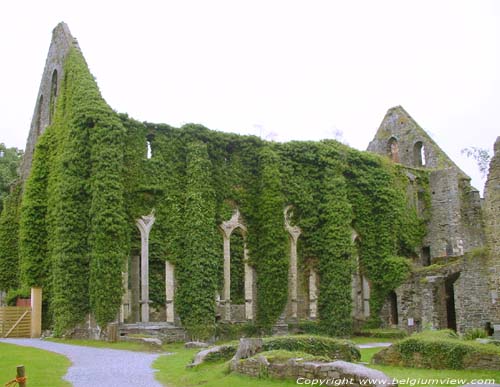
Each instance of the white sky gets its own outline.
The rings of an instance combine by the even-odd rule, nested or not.
[[[473,177],[473,185],[482,190],[483,184],[474,161],[461,156],[460,149],[475,146],[491,149],[500,128],[500,1],[475,0],[313,1],[208,1],[103,1],[6,1],[0,2],[0,142],[24,149],[53,27],[64,20],[77,39],[104,97],[113,108],[137,119],[179,126],[189,122],[200,123],[212,129],[259,135],[279,141],[333,138],[335,131],[342,131],[345,142],[358,149],[366,149],[387,110],[394,105],[402,105],[464,171]]]

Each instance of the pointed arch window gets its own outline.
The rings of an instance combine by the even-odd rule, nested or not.
[[[388,154],[390,159],[394,162],[399,163],[399,148],[397,139],[395,137],[391,137],[388,142],[387,149]]]
[[[54,69],[53,73],[52,73],[50,97],[49,123],[52,123],[53,117],[55,110],[57,96],[58,86],[58,73],[56,69]]]

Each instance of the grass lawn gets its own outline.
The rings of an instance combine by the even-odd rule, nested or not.
[[[352,337],[347,340],[349,340],[357,344],[381,343],[393,343],[399,340],[400,339],[389,338],[385,338],[367,337],[363,337],[357,336],[359,337]]]
[[[297,386],[294,380],[281,380],[259,379],[227,373],[227,363],[212,363],[192,369],[185,368],[198,349],[184,349],[182,344],[168,345],[165,349],[175,354],[159,357],[152,366],[160,371],[156,374],[157,380],[170,387],[193,387],[197,386],[212,387],[260,387]],[[443,383],[431,384],[435,386],[451,387],[464,384],[474,379],[495,379],[497,383],[500,382],[500,372],[496,371],[450,370],[442,370],[420,369],[370,365],[371,368],[377,369],[394,378],[403,379],[407,378],[424,380],[429,379],[463,379],[464,383],[458,384]],[[372,356],[383,348],[361,349],[362,362],[369,362]],[[422,386],[429,387],[429,384],[421,383],[415,383],[414,387]]]
[[[62,379],[71,363],[65,356],[35,348],[25,347],[4,343],[0,343],[0,385],[2,386],[16,376],[16,367],[19,365],[25,365],[27,380],[27,385],[31,387],[41,387],[45,386],[58,387],[71,387],[70,383],[62,380]]]
[[[198,351],[197,349],[184,349],[183,345],[178,344],[167,346],[167,350],[175,353],[175,354],[159,357],[153,364],[153,368],[160,370],[156,375],[156,379],[162,383],[171,387],[192,387],[196,386],[211,387],[262,387],[297,386],[296,381],[289,380],[285,381],[281,380],[260,379],[242,376],[235,374],[228,374],[227,369],[227,364],[223,363],[213,363],[200,366],[194,369],[188,369],[186,366]]]
[[[157,349],[153,347],[146,344],[141,343],[129,342],[122,342],[122,341],[111,343],[111,342],[95,340],[65,339],[54,338],[45,339],[48,341],[64,344],[78,345],[98,348],[102,348],[133,351],[142,352],[164,352],[164,349]]]
[[[447,378],[454,379],[463,379],[464,382],[458,384],[442,383],[433,384],[433,386],[444,386],[449,387],[462,385],[475,379],[495,379],[496,383],[500,383],[500,371],[472,370],[442,370],[426,369],[410,368],[375,365],[369,365],[369,367],[379,370],[383,372],[390,377],[394,378],[403,379],[409,378],[412,379],[442,379],[446,380]],[[384,348],[370,348],[360,350],[362,356],[361,360],[369,363],[374,354],[383,349]],[[429,387],[429,384],[420,384],[416,383],[414,387],[421,386]]]

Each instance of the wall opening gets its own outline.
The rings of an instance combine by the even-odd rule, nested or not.
[[[41,117],[43,102],[43,95],[40,95],[40,97],[37,106],[36,115],[35,128],[35,132],[37,137],[40,135],[42,130],[41,125]]]
[[[388,296],[390,311],[389,321],[390,325],[398,325],[399,321],[398,310],[398,306],[397,295],[395,291],[391,291]]]
[[[399,163],[399,151],[398,142],[396,138],[395,137],[391,137],[388,142],[387,149],[388,155],[390,159],[394,162]]]
[[[357,235],[354,241],[356,254],[355,257],[355,262],[356,268],[353,275],[352,284],[353,313],[353,316],[358,320],[364,320],[370,316],[370,284],[367,277],[364,275],[364,271],[361,263],[360,262],[359,253],[360,249],[359,245],[360,241]]]
[[[154,139],[154,136],[152,135],[148,135],[146,139],[146,157],[147,159],[151,159],[153,155],[153,152],[152,143]]]
[[[231,282],[230,286],[231,290],[231,304],[244,305],[245,303],[245,267],[244,260],[245,256],[244,253],[245,243],[244,236],[241,229],[237,228],[231,233],[230,240],[230,273]]]
[[[413,153],[414,166],[417,167],[422,167],[426,165],[425,152],[425,148],[424,144],[420,141],[419,141],[414,144]]]
[[[454,294],[454,284],[460,276],[460,273],[455,273],[446,278],[445,283],[446,310],[447,320],[447,328],[456,331],[457,329],[456,318],[456,314]]]
[[[422,265],[425,266],[430,266],[431,264],[431,253],[430,246],[425,246],[423,247],[422,248],[422,255],[421,253],[422,259]]]
[[[57,96],[58,84],[58,74],[56,68],[53,72],[52,76],[51,85],[50,103],[49,112],[49,123],[52,123],[53,117],[55,110]]]

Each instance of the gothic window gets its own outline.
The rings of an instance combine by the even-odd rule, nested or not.
[[[399,163],[399,151],[398,142],[396,138],[395,137],[391,137],[388,143],[387,149],[389,157],[393,162]]]
[[[57,70],[54,70],[52,76],[51,84],[50,101],[49,122],[50,123],[52,123],[53,115],[55,111],[56,102],[58,85],[58,75]]]
[[[36,112],[35,131],[35,132],[38,137],[41,133],[42,128],[41,127],[41,117],[43,101],[43,95],[41,95],[39,99]]]
[[[422,142],[420,141],[419,141],[414,144],[413,153],[414,166],[417,167],[421,167],[426,165],[425,154],[425,148]]]

